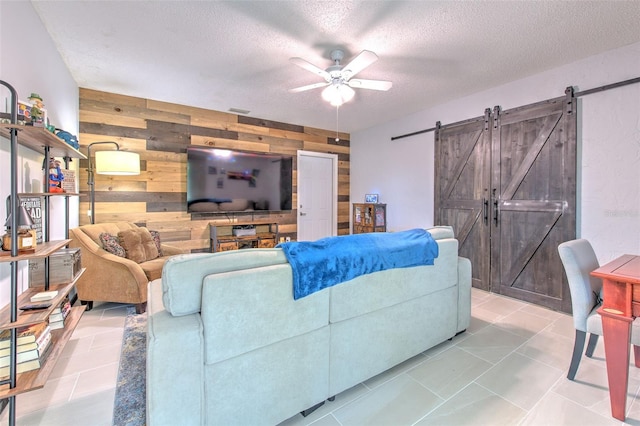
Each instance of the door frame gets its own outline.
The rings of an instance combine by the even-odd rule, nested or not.
[[[311,157],[317,157],[329,159],[332,161],[332,194],[333,192],[331,211],[332,211],[331,218],[331,236],[337,236],[337,225],[338,219],[337,215],[338,209],[338,155],[336,154],[317,152],[312,151],[298,150],[297,153],[297,172],[296,211],[296,228],[298,233],[300,226],[300,216],[299,211],[300,195],[303,189],[301,186],[302,179],[300,178],[305,174],[302,169],[300,160],[302,156]]]

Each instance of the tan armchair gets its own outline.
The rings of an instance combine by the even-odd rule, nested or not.
[[[150,281],[161,277],[162,268],[167,258],[173,255],[184,253],[181,249],[161,243],[163,256],[138,263],[130,259],[113,254],[105,250],[100,239],[100,234],[107,233],[117,238],[118,232],[134,229],[139,229],[137,225],[127,222],[118,222],[87,225],[69,230],[70,247],[81,247],[82,266],[87,269],[77,282],[77,291],[78,297],[82,304],[86,304],[89,311],[93,306],[93,301],[105,301],[136,304],[136,313],[145,313],[147,298],[147,286]]]

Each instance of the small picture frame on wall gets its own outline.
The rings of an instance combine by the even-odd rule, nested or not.
[[[378,203],[379,199],[379,194],[366,194],[365,197],[365,202],[368,203]]]

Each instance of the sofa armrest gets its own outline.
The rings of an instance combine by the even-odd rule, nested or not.
[[[204,358],[203,325],[199,313],[175,317],[165,310],[162,301],[162,288],[161,279],[149,283],[148,293],[147,354],[146,374],[147,424],[170,426],[189,423],[189,419],[204,419]]]
[[[163,256],[170,256],[187,253],[186,251],[180,248],[173,246],[167,244],[161,243],[161,247],[163,252]]]
[[[461,332],[467,329],[470,323],[471,311],[471,296],[472,278],[471,273],[472,269],[470,260],[463,257],[458,257],[458,325],[457,332]]]

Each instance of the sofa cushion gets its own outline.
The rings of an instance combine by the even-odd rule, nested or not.
[[[329,324],[329,292],[318,292],[303,299],[294,300],[291,268],[287,263],[236,271],[210,274],[203,279],[201,316],[204,327],[205,362],[211,364],[316,330]]]
[[[99,239],[104,250],[110,253],[120,257],[126,257],[126,253],[124,248],[120,245],[117,237],[108,233],[104,232],[99,234]]]
[[[140,228],[121,231],[118,234],[118,239],[120,243],[125,250],[127,258],[136,262],[136,263],[140,263],[158,258],[158,251],[154,241],[149,231],[145,228],[140,227]]]
[[[359,316],[398,304],[448,288],[456,286],[458,278],[457,262],[458,252],[458,241],[451,238],[435,239],[439,247],[439,255],[432,266],[420,266],[408,268],[387,270],[368,275],[361,276],[330,288],[331,295],[330,322],[334,323]]]
[[[163,267],[168,257],[158,257],[158,258],[140,263],[140,266],[143,270],[149,281],[152,281],[162,277],[162,273]]]
[[[163,300],[165,309],[175,316],[187,315],[200,312],[202,300],[202,289],[204,277],[210,274],[248,269],[271,265],[288,264],[285,256],[281,249],[248,249],[237,251],[229,251],[213,253],[200,253],[184,254],[173,256],[168,259],[162,272]],[[291,297],[293,298],[291,287]]]

